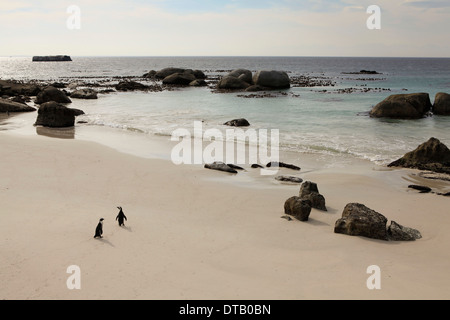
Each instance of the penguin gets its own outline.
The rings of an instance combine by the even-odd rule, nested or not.
[[[124,226],[124,219],[127,220],[127,218],[123,212],[122,209],[122,207],[117,207],[120,211],[116,218],[116,220],[118,220],[119,227],[120,226]]]
[[[105,219],[101,218],[99,221],[99,222],[96,228],[94,238],[102,238],[103,230],[103,220]]]

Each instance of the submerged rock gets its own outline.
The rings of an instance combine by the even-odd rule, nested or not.
[[[290,176],[277,176],[275,179],[282,182],[302,183],[303,181],[304,180],[298,177]]]
[[[73,91],[70,96],[72,97],[70,98],[85,99],[98,99],[98,96],[96,91],[92,89],[78,89],[80,90]]]
[[[213,162],[215,163],[205,165],[205,168],[213,170],[216,170],[226,172],[236,174],[239,172],[237,171],[226,164],[221,162]]]
[[[271,162],[267,164],[266,167],[275,167],[286,168],[299,171],[302,169],[299,167],[294,165],[281,162]]]

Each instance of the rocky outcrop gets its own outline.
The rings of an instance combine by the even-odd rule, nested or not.
[[[66,55],[58,55],[54,56],[33,56],[32,61],[35,62],[63,62],[72,61],[71,57]]]
[[[244,90],[250,86],[250,84],[239,78],[227,75],[221,79],[220,80],[217,85],[217,88],[223,90]]]
[[[292,216],[298,220],[303,221],[308,221],[311,211],[311,205],[309,201],[301,199],[300,197],[295,196],[290,198],[285,202],[284,207],[285,214]]]
[[[173,67],[169,67],[156,72],[155,71],[151,71],[143,76],[146,77],[154,77],[158,79],[164,79],[169,76],[175,74],[190,74],[194,76],[194,79],[205,79],[207,78],[203,71],[199,70],[194,70],[190,69]]]
[[[249,84],[252,84],[253,82],[253,76],[251,71],[246,69],[236,69],[231,72],[227,75],[229,76],[237,78]]]
[[[250,124],[247,119],[242,118],[240,119],[236,119],[229,121],[223,124],[227,126],[242,127],[246,127],[250,126]]]
[[[450,94],[449,94],[441,92],[436,94],[434,103],[433,108],[433,113],[437,115],[450,115]]]
[[[25,104],[11,101],[7,99],[0,98],[0,112],[27,112],[36,111],[36,109]]]
[[[116,90],[121,91],[128,91],[143,90],[147,90],[150,88],[149,87],[141,83],[134,81],[120,81],[115,87]]]
[[[412,168],[422,170],[427,170],[439,173],[445,173],[450,174],[450,151],[447,146],[435,138],[432,138],[414,150],[406,154],[401,158],[389,164],[388,167],[397,167]]]
[[[7,96],[16,96],[20,95],[29,96],[36,96],[41,90],[41,88],[37,85],[33,83],[23,83],[15,81],[9,80],[0,80],[0,96],[6,95]]]
[[[266,71],[258,71],[253,77],[253,84],[263,87],[274,89],[285,89],[290,88],[290,79],[287,73],[283,71],[278,71],[274,70],[270,71]]]
[[[394,221],[393,220],[388,228],[386,228],[387,218],[383,215],[369,208],[362,204],[356,203],[350,203],[345,207],[341,219],[336,220],[334,232],[354,236],[359,236],[388,241],[413,241],[422,237],[419,231],[415,229],[402,226]]]
[[[70,127],[74,126],[75,118],[75,111],[63,105],[53,101],[44,103],[39,107],[37,119],[35,123],[36,126],[55,127]]]
[[[215,162],[211,164],[206,164],[204,167],[208,169],[220,171],[236,174],[239,172],[237,170],[232,168],[228,165],[224,163],[220,162]]]
[[[175,73],[168,76],[163,79],[163,84],[174,85],[182,85],[186,86],[196,80],[196,79],[193,73]]]
[[[45,87],[42,91],[40,91],[36,97],[35,103],[40,104],[41,104],[52,101],[59,103],[71,103],[72,101],[67,96],[64,92],[52,86],[47,86],[49,87]]]
[[[312,208],[319,209],[317,210],[327,211],[326,205],[325,204],[325,200],[324,196],[319,193],[318,187],[316,183],[308,181],[307,181],[302,184],[300,189],[299,196],[301,199],[310,201]]]
[[[362,204],[356,203],[350,203],[343,209],[342,218],[337,220],[335,224],[334,232],[354,236],[361,236],[375,239],[388,240],[387,230],[386,228],[387,218],[381,214],[369,208]]]
[[[98,96],[96,91],[92,89],[80,89],[72,92],[70,96],[71,98],[82,99],[98,99]]]
[[[412,94],[402,94],[392,95],[376,105],[370,112],[370,116],[374,118],[383,118],[406,119],[419,119],[424,117],[427,113],[431,111],[432,107],[428,93],[414,93]]]

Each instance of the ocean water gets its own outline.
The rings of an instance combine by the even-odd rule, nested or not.
[[[184,88],[159,92],[117,92],[99,95],[99,100],[84,100],[74,99],[70,107],[83,109],[87,114],[78,118],[88,123],[83,126],[107,127],[142,135],[170,137],[175,130],[181,128],[193,131],[195,122],[201,121],[204,130],[218,129],[225,133],[224,121],[245,117],[251,124],[252,129],[278,130],[280,137],[280,149],[303,153],[342,155],[369,160],[377,164],[384,165],[402,156],[430,138],[435,137],[450,146],[450,117],[433,116],[417,120],[390,120],[369,118],[368,113],[373,106],[391,94],[403,93],[428,92],[432,103],[437,92],[450,92],[450,58],[424,58],[280,57],[72,57],[73,62],[57,63],[32,63],[30,57],[0,57],[0,78],[4,79],[76,82],[88,82],[117,83],[119,77],[139,77],[151,70],[158,70],[168,67],[179,67],[204,70],[209,79],[216,79],[233,69],[244,68],[254,72],[258,70],[282,70],[287,72],[291,78],[306,76],[321,82],[318,86],[306,87],[293,86],[287,90],[272,92],[270,97],[245,97],[246,93],[217,93],[211,87],[193,88]],[[361,70],[376,70],[379,74],[374,75],[352,74]]]

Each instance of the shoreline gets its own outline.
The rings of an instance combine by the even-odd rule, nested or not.
[[[76,127],[75,139],[61,139],[11,131],[0,132],[1,156],[4,162],[14,164],[1,172],[0,199],[3,205],[0,250],[5,258],[0,264],[0,299],[235,299],[263,299],[286,300],[319,299],[449,299],[450,279],[446,276],[450,263],[449,249],[450,237],[444,227],[450,223],[447,212],[448,198],[432,194],[421,194],[406,188],[415,178],[416,170],[383,168],[361,159],[324,167],[332,158],[319,158],[314,155],[283,155],[280,160],[300,165],[303,169],[297,175],[305,180],[316,182],[326,201],[328,213],[313,209],[308,222],[282,220],[284,200],[297,194],[301,185],[280,183],[272,177],[258,177],[254,170],[233,176],[194,165],[177,166],[147,149],[157,148],[165,139],[153,139],[106,128]],[[360,202],[403,225],[418,229],[424,238],[413,242],[391,242],[334,234],[333,228],[345,205],[351,202]],[[368,290],[366,267],[379,265],[382,272],[382,290]],[[68,290],[66,267],[77,264],[81,270],[81,290]],[[129,220],[124,228],[118,227],[114,220],[117,206],[122,206]],[[96,240],[92,238],[99,217],[105,218],[104,239]],[[447,190],[449,183],[429,182]],[[289,169],[281,169],[282,174],[297,174]],[[147,140],[145,150],[134,148]],[[107,146],[113,140],[118,144]]]

